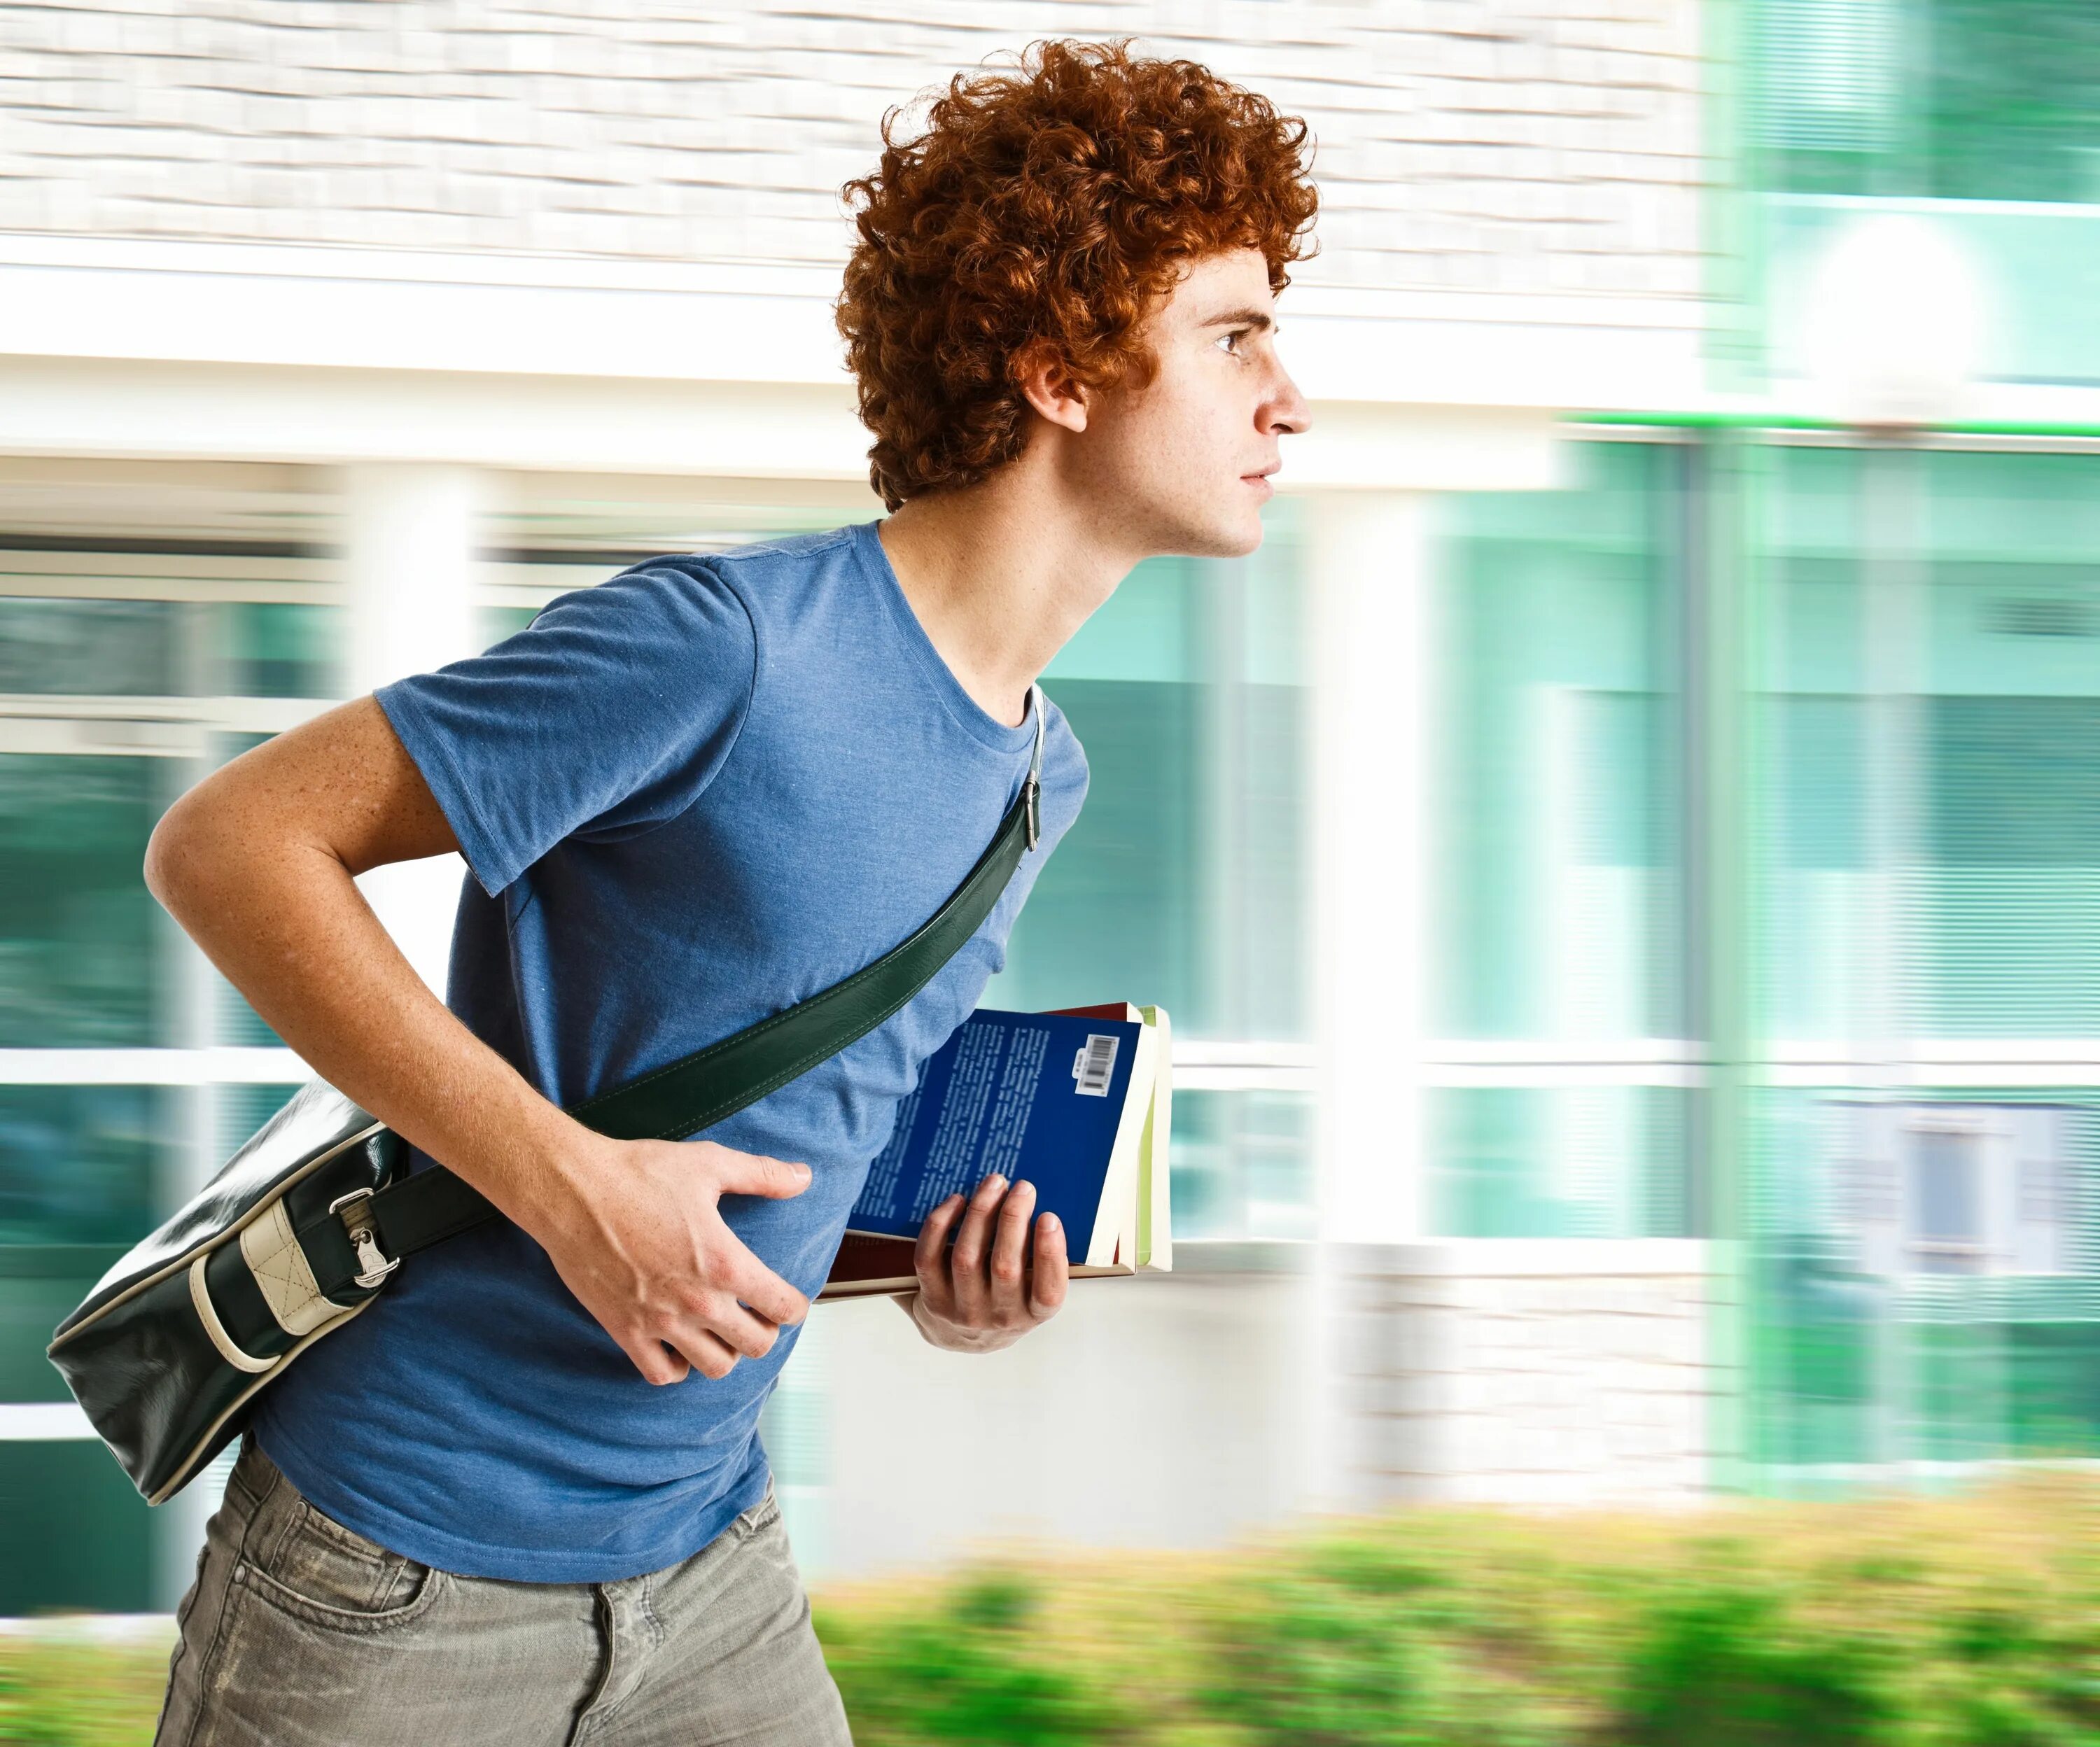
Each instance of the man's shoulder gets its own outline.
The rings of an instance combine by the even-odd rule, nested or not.
[[[596,586],[601,589],[615,585],[639,591],[727,591],[749,607],[752,603],[752,585],[762,575],[770,582],[775,576],[812,575],[824,568],[823,559],[849,545],[855,531],[849,526],[763,539],[721,548],[659,554],[640,558]]]
[[[735,545],[689,555],[695,558],[721,563],[744,566],[770,560],[805,560],[818,557],[834,548],[849,545],[857,531],[854,524],[845,524],[832,527],[763,538]]]
[[[835,586],[840,573],[853,567],[855,527],[845,526],[761,539],[717,549],[658,555],[638,561],[608,582],[674,596],[711,594],[733,600],[762,638],[768,625],[778,634],[805,620],[828,620],[857,598],[858,591]]]

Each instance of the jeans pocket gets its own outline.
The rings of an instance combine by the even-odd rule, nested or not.
[[[310,1623],[355,1630],[376,1630],[405,1623],[420,1616],[436,1599],[443,1574],[387,1550],[331,1518],[293,1491],[286,1481],[280,1494],[290,1516],[282,1532],[263,1539],[260,1558],[243,1561],[241,1577],[259,1597]]]
[[[765,1490],[761,1500],[739,1515],[730,1525],[730,1532],[738,1541],[744,1541],[761,1532],[779,1519],[780,1509],[774,1480],[770,1476]]]

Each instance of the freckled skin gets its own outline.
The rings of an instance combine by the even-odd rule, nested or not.
[[[1243,250],[1205,258],[1195,264],[1146,328],[1162,366],[1153,385],[1129,395],[1108,397],[1088,422],[1088,443],[1074,445],[1070,475],[1075,495],[1099,507],[1102,519],[1114,523],[1120,542],[1152,552],[1224,558],[1246,555],[1260,547],[1263,530],[1259,512],[1267,494],[1243,483],[1242,475],[1277,463],[1280,435],[1306,430],[1310,418],[1302,395],[1280,361],[1275,332],[1198,324],[1206,315],[1242,308],[1273,311],[1265,262],[1259,251]]]

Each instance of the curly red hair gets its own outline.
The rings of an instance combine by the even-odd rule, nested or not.
[[[1016,69],[957,74],[929,109],[926,131],[900,144],[890,136],[898,108],[885,113],[879,170],[843,185],[841,196],[865,199],[835,316],[858,386],[860,417],[876,438],[869,451],[871,483],[891,510],[919,494],[976,483],[1023,451],[1029,421],[1021,380],[1043,361],[1088,390],[1149,386],[1158,367],[1138,330],[1189,261],[1218,251],[1252,247],[1266,257],[1272,293],[1281,293],[1318,204],[1308,176],[1307,124],[1189,60],[1132,58],[1125,37],[1106,44],[1047,40],[1030,44]]]

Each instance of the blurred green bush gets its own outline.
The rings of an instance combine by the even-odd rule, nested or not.
[[[1410,1510],[1374,1519],[1327,1521],[1229,1554],[1070,1558],[1023,1547],[945,1578],[830,1587],[816,1595],[817,1622],[862,1747],[2100,1747],[2100,1476],[2053,1471],[1962,1493],[1807,1504],[1725,1504],[1693,1512],[1630,1515]],[[150,1739],[166,1643],[118,1648],[19,1636],[0,1638],[0,1740],[115,1747]]]

